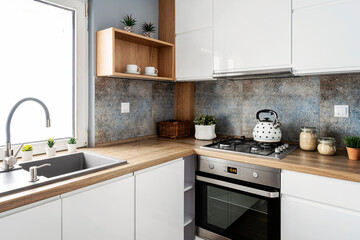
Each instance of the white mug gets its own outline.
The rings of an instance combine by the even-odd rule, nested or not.
[[[141,69],[141,68],[136,65],[132,64],[128,64],[126,70],[127,68],[127,72],[130,73],[139,73],[140,75]]]
[[[147,66],[149,67],[145,67],[145,74],[148,75],[154,75],[158,74],[158,70],[154,67]]]

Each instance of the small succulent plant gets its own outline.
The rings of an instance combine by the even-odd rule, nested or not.
[[[142,26],[142,30],[145,32],[151,32],[151,33],[155,32],[155,28],[156,29],[154,24],[150,22],[148,23],[144,23]]]
[[[75,138],[73,137],[71,137],[68,141],[67,143],[70,144],[76,144],[77,142]]]
[[[26,152],[33,151],[33,147],[31,145],[27,144],[28,145],[24,145],[21,150],[21,151]]]
[[[195,125],[212,125],[216,124],[216,120],[214,116],[206,115],[207,116],[201,115],[197,117],[196,117],[194,121]]]
[[[49,148],[51,148],[55,145],[56,141],[52,138],[50,138],[46,140],[46,143]]]
[[[360,148],[360,137],[354,136],[348,136],[344,138],[344,143],[347,147],[352,148]]]
[[[124,16],[122,21],[120,22],[122,23],[126,26],[135,26],[135,25],[137,21],[135,18],[133,18],[131,14],[130,15],[126,15]]]

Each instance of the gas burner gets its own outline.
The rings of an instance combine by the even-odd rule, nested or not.
[[[256,145],[252,146],[251,145],[250,152],[252,153],[256,153],[260,151],[261,151],[262,148],[260,146]]]
[[[223,149],[230,148],[231,147],[231,143],[227,142],[223,143],[220,142],[219,144],[219,148]]]

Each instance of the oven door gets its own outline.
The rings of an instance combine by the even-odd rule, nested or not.
[[[253,184],[244,185],[245,182],[221,177],[205,173],[198,172],[196,178],[196,222],[197,236],[206,239],[215,240],[232,239],[240,240],[244,239],[249,240],[280,240],[280,195],[278,189],[260,187]]]

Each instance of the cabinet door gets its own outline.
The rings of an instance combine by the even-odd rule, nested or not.
[[[337,72],[348,72],[360,70],[360,27],[359,29],[360,16],[359,12],[360,8],[360,0],[352,1],[334,1],[333,3],[323,2],[319,5],[304,8],[294,9],[293,20],[293,62],[295,74],[303,74]],[[306,6],[307,1],[302,5],[302,1],[298,0],[295,6]]]
[[[207,28],[205,29],[199,30],[181,34],[176,36],[176,76],[177,80],[208,80],[212,79],[213,69],[213,59],[212,28]]]
[[[360,230],[359,226],[360,218],[360,213],[358,212],[323,204],[283,195],[281,199],[281,240],[318,240],[322,239],[331,240],[356,240],[360,239]]]
[[[276,68],[291,67],[291,0],[214,0],[214,72],[233,71],[260,70]]]
[[[184,162],[182,159],[142,171],[135,172],[136,188],[136,240],[184,240]]]
[[[205,28],[212,27],[213,15],[212,9],[213,5],[213,0],[176,0],[175,4],[175,24],[176,24],[175,28],[176,34],[197,30]]]
[[[30,240],[61,240],[61,200],[57,197],[42,201],[12,210],[0,214],[0,239],[7,240],[19,240],[23,239]]]
[[[132,174],[111,180],[85,188],[66,194],[62,195],[63,213],[63,240],[80,240],[78,239],[95,240],[103,239],[110,240],[115,240],[124,239],[129,240],[134,239],[134,178]]]

